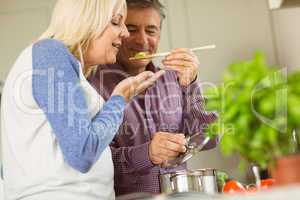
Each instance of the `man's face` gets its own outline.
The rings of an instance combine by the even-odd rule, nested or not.
[[[148,65],[151,59],[143,60],[130,61],[129,58],[133,56],[139,52],[146,52],[150,54],[156,53],[160,38],[160,23],[161,21],[159,13],[153,8],[143,8],[145,9],[137,8],[129,8],[128,10],[127,17],[125,23],[131,36],[123,39],[121,48],[119,52],[118,59],[120,63],[127,67],[138,69],[143,69],[147,65]]]

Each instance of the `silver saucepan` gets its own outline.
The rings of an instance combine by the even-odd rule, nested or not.
[[[161,192],[167,194],[175,193],[190,192],[202,192],[208,194],[216,194],[218,191],[216,173],[218,172],[214,169],[199,169],[195,170],[182,170],[164,174],[160,175],[160,178]]]

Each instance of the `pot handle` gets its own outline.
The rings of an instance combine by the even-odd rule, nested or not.
[[[172,180],[173,180],[172,176],[170,176],[170,182],[172,193],[175,189],[175,188],[174,184]]]

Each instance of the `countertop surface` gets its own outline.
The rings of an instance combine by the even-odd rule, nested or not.
[[[126,195],[128,197],[124,198],[120,198],[120,200],[155,200],[240,200],[238,199],[247,200],[300,200],[300,185],[291,185],[293,186],[279,187],[275,187],[270,190],[258,192],[254,194],[242,195],[224,195],[220,194],[214,195],[208,195],[200,193],[185,193],[169,195],[157,195],[159,196],[144,198],[148,195],[144,194],[140,194]]]
[[[196,193],[194,193],[178,194],[170,196],[164,196],[162,195],[152,198],[154,200],[167,200],[171,199],[182,200],[230,200],[236,200],[240,199],[245,200],[285,200],[285,199],[290,200],[300,200],[300,185],[295,185],[293,186],[273,188],[271,189],[273,190],[258,192],[254,194],[242,195],[220,195],[222,194],[211,196],[213,195],[208,195]]]

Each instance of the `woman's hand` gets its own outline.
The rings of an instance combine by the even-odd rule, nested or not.
[[[154,73],[150,71],[146,71],[141,73],[136,76],[130,77],[125,79],[118,84],[114,89],[112,93],[112,97],[114,95],[119,95],[124,97],[126,102],[128,102],[135,96],[154,84],[154,83],[159,77],[165,73],[165,71],[161,70],[155,73]]]
[[[197,57],[191,50],[183,48],[179,48],[172,50],[170,55],[167,56],[162,62],[166,68],[174,70],[178,72],[179,81],[181,86],[187,86],[193,81],[197,78],[197,75],[200,63]]]

